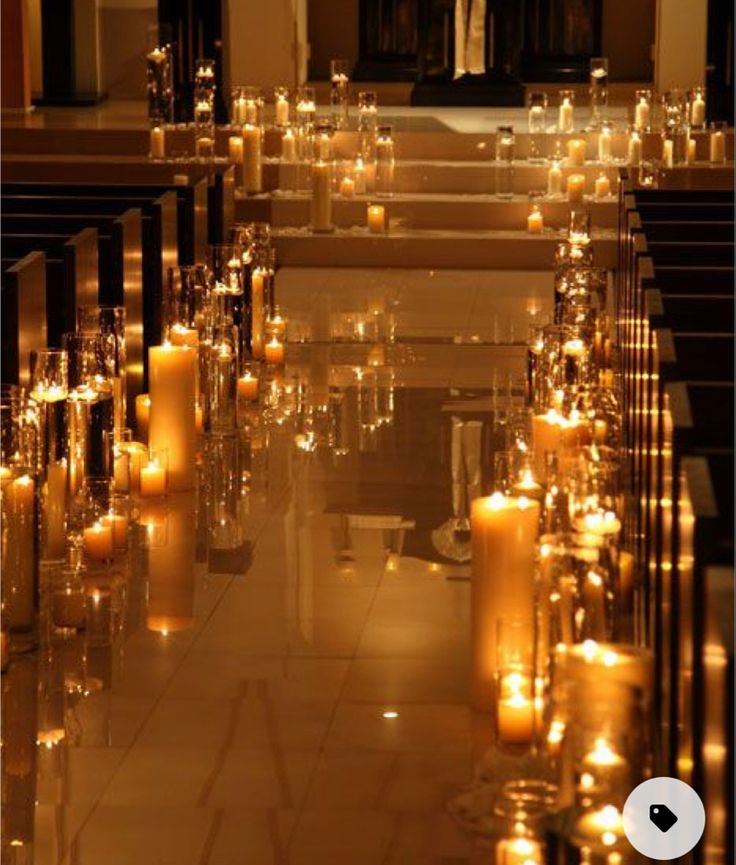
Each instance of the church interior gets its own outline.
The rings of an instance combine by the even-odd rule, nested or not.
[[[9,865],[633,865],[657,860],[706,865],[734,863],[734,7],[723,0],[106,0],[2,0],[0,184],[0,539],[1,857]]]

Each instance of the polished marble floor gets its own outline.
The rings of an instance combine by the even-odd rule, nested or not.
[[[44,865],[458,865],[492,861],[489,848],[454,823],[446,804],[463,789],[488,744],[488,720],[468,710],[469,571],[466,534],[453,530],[467,513],[467,490],[458,471],[455,429],[471,423],[488,462],[508,407],[522,386],[525,327],[549,313],[552,275],[540,272],[449,272],[292,269],[279,272],[278,293],[302,342],[290,344],[284,380],[269,383],[260,410],[243,417],[239,435],[204,444],[199,492],[169,497],[163,522],[143,507],[128,550],[101,576],[111,590],[111,627],[69,639],[53,637],[34,655],[16,656],[3,679],[3,821],[6,861]]]

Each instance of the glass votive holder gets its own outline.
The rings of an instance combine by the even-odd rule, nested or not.
[[[31,351],[31,398],[37,402],[56,402],[66,398],[69,384],[69,361],[67,351],[63,349],[48,348]]]
[[[705,87],[696,87],[688,92],[689,108],[689,122],[691,129],[700,130],[705,128],[706,124],[706,91]]]
[[[113,546],[116,551],[121,551],[126,549],[128,544],[128,532],[130,521],[130,511],[128,501],[126,497],[118,495],[114,495],[108,512],[102,516],[101,521],[103,524],[111,527],[113,536]]]
[[[513,187],[514,171],[513,164],[515,156],[515,141],[514,128],[510,125],[502,125],[497,127],[495,141],[495,193],[498,198],[513,198]]]
[[[278,86],[273,89],[274,105],[274,125],[279,128],[283,129],[288,127],[290,123],[290,89],[286,86]]]
[[[378,105],[378,96],[376,91],[359,91],[357,99],[359,124],[359,128],[373,128],[377,125]]]
[[[260,87],[254,86],[234,87],[231,96],[231,105],[230,120],[232,125],[241,126],[248,124],[259,127],[263,121],[263,100]]]
[[[395,155],[393,129],[391,125],[380,125],[377,130],[376,145],[375,190],[377,196],[391,196],[393,192],[395,167]]]
[[[167,495],[168,477],[168,449],[148,449],[148,462],[140,466],[140,494],[142,498],[161,497]]]
[[[557,132],[567,134],[574,132],[575,90],[560,90],[558,94],[558,111]]]
[[[85,557],[89,560],[99,562],[108,562],[113,558],[114,550],[113,527],[105,523],[102,515],[101,517],[85,527],[82,532],[82,541]]]
[[[51,631],[54,635],[63,636],[73,636],[85,628],[86,620],[86,593],[83,578],[85,568],[75,567],[63,567],[54,577],[51,589],[51,599],[49,615],[49,620]]]
[[[545,195],[544,191],[530,191],[528,196],[529,202],[529,212],[527,218],[527,231],[531,234],[542,234],[544,229],[544,220],[542,208],[542,202]]]
[[[131,464],[130,445],[133,441],[133,431],[129,428],[116,428],[113,432],[113,445],[112,449],[113,461],[113,479],[115,494],[128,494],[131,490]]]
[[[285,361],[285,346],[283,341],[275,335],[264,345],[264,358],[267,365],[272,366],[282,366]]]
[[[352,198],[356,195],[355,180],[353,172],[353,163],[346,161],[339,165],[338,182],[338,193],[344,198]]]
[[[85,589],[85,615],[86,629],[85,638],[88,645],[108,645],[112,642],[114,618],[113,612],[112,593],[111,587],[102,581],[87,581]]]
[[[641,132],[648,131],[651,126],[652,102],[652,91],[649,89],[637,89],[635,92],[634,115],[634,128]]]
[[[286,342],[287,320],[282,314],[281,309],[278,305],[274,305],[271,313],[266,320],[264,328],[264,332],[267,340],[269,340],[275,336]]]
[[[529,161],[536,162],[542,161],[545,155],[544,150],[544,136],[547,130],[547,114],[548,98],[545,92],[533,91],[528,94],[527,102],[528,108],[529,152],[528,157]]]
[[[297,124],[300,128],[313,126],[316,114],[316,93],[313,87],[303,86],[296,89],[296,114]]]
[[[728,125],[727,121],[714,121],[709,124],[708,128],[710,133],[709,150],[709,156],[711,164],[722,164],[726,162],[726,144]]]
[[[331,120],[320,120],[316,123],[314,141],[314,159],[326,162],[332,162],[334,159],[333,141],[335,128]]]
[[[654,189],[658,188],[659,184],[660,161],[651,159],[649,160],[641,160],[638,172],[638,185],[643,188]]]
[[[330,101],[333,122],[336,128],[347,127],[349,107],[349,74],[350,68],[349,61],[344,59],[332,59],[330,65]]]
[[[595,57],[590,59],[590,85],[589,89],[592,126],[597,125],[596,121],[602,120],[608,104],[608,86],[609,64],[608,57]]]
[[[613,157],[613,124],[604,121],[599,125],[598,142],[598,161],[604,163],[608,163],[612,161]]]
[[[500,621],[497,642],[497,656],[498,670],[496,678],[496,740],[500,746],[526,750],[533,743],[535,728],[533,648],[534,621],[515,620],[511,623]]]
[[[591,214],[589,210],[574,207],[570,209],[568,225],[568,239],[570,243],[579,246],[590,244],[591,232]]]

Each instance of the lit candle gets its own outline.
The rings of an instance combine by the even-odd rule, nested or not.
[[[567,177],[566,186],[569,203],[582,203],[585,189],[585,176],[581,174],[572,174]]]
[[[81,582],[78,587],[68,586],[61,587],[52,593],[51,614],[53,625],[57,628],[68,630],[79,630],[84,628],[86,615],[86,602],[83,588]]]
[[[123,549],[127,546],[128,520],[127,516],[123,514],[117,514],[112,511],[102,517],[100,521],[103,525],[109,526],[112,530],[113,542],[115,549]]]
[[[57,559],[63,557],[66,544],[66,501],[67,479],[67,461],[64,459],[48,463],[44,502],[45,538],[45,556],[49,559]]]
[[[530,677],[519,672],[512,672],[502,676],[499,685],[499,691],[497,723],[498,738],[501,743],[509,745],[527,745],[531,742],[534,731],[534,703],[532,697],[532,681]]]
[[[587,636],[594,639],[604,639],[607,635],[606,598],[604,578],[594,570],[589,570],[582,585],[582,596],[585,614],[584,626]]]
[[[213,149],[214,143],[212,138],[208,136],[204,136],[196,139],[195,144],[195,156],[201,159],[210,158],[213,154]]]
[[[265,360],[268,365],[282,365],[284,362],[284,356],[285,352],[283,343],[281,342],[274,336],[271,341],[265,345]]]
[[[601,510],[575,518],[574,525],[576,530],[585,534],[600,536],[612,534],[617,534],[621,529],[621,523],[614,512]]]
[[[383,205],[368,205],[367,212],[367,222],[370,233],[382,234],[386,232],[385,209]]]
[[[553,162],[548,171],[547,184],[547,191],[548,195],[553,196],[561,195],[562,191],[562,173],[559,162]]]
[[[174,185],[181,186],[188,186],[189,179],[187,174],[178,173],[173,175],[173,181]]]
[[[536,207],[528,214],[527,223],[528,233],[533,234],[542,234],[544,226],[543,213]]]
[[[289,101],[285,94],[278,94],[275,104],[275,121],[277,126],[288,126],[289,120]]]
[[[202,406],[198,403],[195,407],[195,433],[198,435],[202,435],[204,428],[204,415]]]
[[[238,165],[243,164],[243,158],[244,148],[242,136],[236,135],[228,137],[228,153],[229,161]]]
[[[611,187],[609,178],[604,174],[600,174],[595,182],[595,196],[600,199],[610,197]]]
[[[502,839],[496,845],[496,865],[542,865],[543,859],[541,844],[536,840],[525,837]]]
[[[147,465],[141,467],[140,474],[140,493],[142,497],[151,497],[162,496],[166,494],[166,468],[153,461],[149,461]]]
[[[634,577],[634,557],[629,551],[621,551],[619,555],[619,587],[621,598],[622,610],[630,611],[633,597]]]
[[[242,399],[248,401],[252,401],[258,399],[259,389],[259,378],[253,375],[249,372],[247,372],[237,380],[237,396]]]
[[[193,494],[187,494],[170,500],[166,508],[161,505],[152,505],[152,518],[165,525],[165,543],[150,545],[147,551],[148,563],[148,592],[146,614],[146,627],[164,636],[191,628],[194,622],[194,594],[195,586],[194,569],[197,532],[195,522],[196,507]]]
[[[641,97],[635,108],[635,124],[638,129],[646,129],[649,127],[650,119],[650,105],[645,97]]]
[[[139,491],[140,487],[140,470],[143,463],[148,457],[148,449],[146,445],[140,442],[130,442],[123,445],[118,445],[119,448],[124,448],[128,456],[129,462],[129,469],[130,485],[131,491]]]
[[[177,346],[188,346],[196,348],[199,342],[198,331],[194,328],[189,328],[179,323],[175,323],[170,329],[169,335],[169,339],[172,345]]]
[[[243,188],[246,193],[257,193],[262,191],[262,143],[261,128],[247,123],[243,128]]]
[[[602,445],[606,442],[608,427],[606,420],[602,419],[595,419],[593,423],[593,441],[598,445]]]
[[[297,160],[296,141],[294,130],[287,128],[282,135],[281,146],[281,160],[287,162],[293,162]]]
[[[326,162],[319,161],[312,163],[311,174],[311,226],[314,231],[326,232],[332,230],[332,165]]]
[[[697,147],[697,143],[694,138],[690,138],[688,141],[687,160],[688,164],[692,165],[696,163]]]
[[[11,630],[28,630],[34,623],[35,554],[35,481],[28,475],[23,475],[4,484],[2,494],[6,501],[6,514],[3,524],[4,544],[3,581],[7,581],[12,587],[8,593],[3,612],[3,626]]]
[[[569,97],[564,97],[559,107],[558,118],[558,131],[563,132],[571,132],[574,126],[574,107],[571,102]]]
[[[151,404],[150,411],[149,442],[152,450],[168,450],[168,481],[171,491],[177,491],[194,488],[196,477],[196,434],[195,423],[197,351],[185,346],[177,347],[167,344],[149,347],[149,375]]]
[[[521,478],[512,486],[512,491],[515,496],[524,496],[531,499],[540,499],[543,495],[544,491],[541,485],[537,483],[531,469],[526,469],[521,474]]]
[[[725,136],[723,131],[718,130],[711,133],[710,140],[710,163],[721,163],[725,161]]]
[[[269,319],[269,324],[273,333],[280,337],[284,336],[286,332],[286,325],[287,323],[285,318],[281,316],[279,312],[278,312]]]
[[[3,628],[0,632],[0,671],[5,672],[8,668],[10,657],[9,636],[7,631]]]
[[[607,805],[598,810],[583,814],[576,823],[573,831],[575,837],[607,847],[612,847],[624,838],[623,818],[621,813],[614,805]]]
[[[366,168],[362,158],[357,158],[353,169],[354,191],[356,195],[361,195],[366,193]]]
[[[136,423],[139,435],[143,439],[147,439],[148,433],[150,407],[151,403],[149,394],[141,394],[136,396],[135,403]]]
[[[662,156],[663,162],[666,168],[673,168],[674,152],[674,142],[670,139],[665,139],[663,142],[663,154]]]
[[[581,427],[578,417],[565,418],[552,409],[545,414],[532,417],[532,442],[535,471],[537,477],[543,478],[545,469],[545,453],[554,452],[563,457],[581,443]]]
[[[598,139],[598,158],[600,162],[608,162],[611,158],[612,139],[611,130],[607,128],[603,128],[599,134]]]
[[[572,166],[580,167],[584,165],[586,156],[587,144],[584,139],[572,139],[567,142],[568,163]]]
[[[509,497],[495,492],[492,496],[474,499],[471,506],[472,546],[471,618],[472,642],[472,703],[475,708],[490,711],[493,707],[494,682],[497,670],[497,625],[499,620],[519,620],[531,622],[533,618],[535,558],[534,550],[540,509],[539,503],[523,497]],[[534,634],[528,633],[530,643]]]
[[[84,529],[83,534],[83,539],[84,551],[89,558],[99,560],[104,560],[112,558],[113,552],[113,532],[112,527],[108,525],[104,525],[101,521],[97,521],[91,526]]]
[[[583,756],[582,766],[599,778],[609,777],[626,768],[626,762],[622,756],[616,752],[604,737],[600,737],[595,740],[593,749]]]
[[[269,275],[267,271],[257,266],[252,272],[251,281],[251,351],[254,358],[261,359],[264,354],[264,323],[265,309],[264,300],[265,294],[264,290],[265,282]]]
[[[165,130],[158,126],[154,126],[150,131],[150,153],[152,158],[162,159],[165,158]]]
[[[691,104],[691,119],[690,117],[691,126],[696,127],[701,127],[705,125],[706,109],[705,99],[699,94],[696,95]]]
[[[352,177],[346,176],[342,178],[340,186],[340,193],[343,197],[348,198],[354,197],[355,191],[355,183]]]
[[[628,149],[628,163],[633,166],[637,166],[640,164],[642,155],[642,142],[640,134],[636,131],[632,131],[629,138]]]

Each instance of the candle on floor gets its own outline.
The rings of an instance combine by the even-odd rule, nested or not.
[[[54,628],[64,631],[80,630],[84,628],[86,617],[86,600],[83,586],[80,580],[79,585],[66,585],[58,587],[52,594],[51,605],[51,617]]]
[[[152,158],[161,159],[165,158],[165,130],[159,126],[153,126],[150,132],[150,153]]]
[[[237,395],[241,400],[252,401],[258,399],[259,389],[259,378],[250,372],[247,372],[237,380]]]
[[[342,178],[340,185],[340,193],[342,197],[349,198],[354,197],[355,191],[355,183],[352,177],[346,176]]]
[[[366,168],[362,158],[357,158],[353,169],[354,191],[356,195],[361,195],[366,193]]]
[[[259,359],[263,357],[264,353],[265,294],[265,283],[269,275],[268,271],[260,267],[255,267],[252,272],[251,279],[251,353],[254,358]]]
[[[674,142],[670,139],[665,139],[663,142],[663,150],[662,157],[663,163],[666,168],[673,168],[674,152]]]
[[[286,128],[282,136],[281,145],[281,159],[285,162],[295,162],[297,158],[296,141],[295,131],[291,128]]]
[[[265,346],[265,360],[268,365],[282,365],[284,361],[285,352],[283,343],[281,342],[274,336]]]
[[[611,190],[610,179],[603,173],[598,176],[595,182],[595,194],[596,198],[606,198],[610,196]]]
[[[125,549],[127,546],[128,524],[128,517],[124,514],[115,513],[112,509],[110,512],[102,517],[100,521],[103,525],[109,526],[112,530],[113,538],[113,544],[115,549]]]
[[[540,508],[539,503],[523,497],[511,497],[496,492],[492,496],[474,499],[471,506],[472,568],[471,598],[472,660],[472,704],[477,710],[493,710],[495,681],[497,670],[497,625],[500,620],[523,620],[533,622],[535,558],[535,545]],[[530,644],[534,636],[529,633]]]
[[[721,163],[725,162],[725,136],[724,132],[720,130],[716,130],[711,133],[710,140],[710,163]]]
[[[548,171],[547,184],[547,194],[550,196],[562,195],[562,173],[559,162],[553,162]]]
[[[688,139],[687,160],[687,164],[692,165],[696,163],[697,151],[697,141],[693,138]]]
[[[619,754],[615,750],[604,736],[596,738],[592,750],[583,756],[582,765],[583,769],[591,774],[596,781],[610,783],[624,776],[624,782],[627,768],[626,760]]]
[[[587,143],[584,139],[572,139],[567,142],[568,163],[572,166],[582,167],[585,162]]]
[[[381,205],[368,205],[367,212],[367,222],[370,233],[382,234],[386,231],[385,208]]]
[[[149,347],[149,376],[151,405],[150,409],[149,442],[152,451],[168,451],[168,483],[171,491],[194,489],[196,477],[196,432],[195,423],[197,351],[185,346],[177,347],[167,343],[161,346]]]
[[[188,346],[196,348],[199,342],[199,338],[197,328],[189,328],[179,323],[175,323],[170,329],[169,334],[169,340],[173,346]]]
[[[534,206],[529,214],[527,218],[527,223],[528,233],[533,234],[542,234],[543,232],[544,224],[543,215],[540,209],[536,206]]]
[[[606,847],[612,847],[624,838],[623,815],[614,805],[606,805],[598,810],[583,814],[576,823],[573,832],[575,837]]]
[[[47,474],[44,503],[45,537],[45,547],[44,554],[47,559],[63,558],[66,545],[66,522],[67,462],[64,458],[50,463],[47,468]]]
[[[141,467],[140,474],[140,493],[142,497],[155,497],[165,495],[167,486],[166,468],[158,462],[154,460],[150,460],[147,464]]]
[[[543,854],[541,844],[532,838],[522,837],[500,839],[496,846],[496,865],[543,865]]]
[[[124,448],[128,455],[129,463],[130,491],[139,491],[140,487],[140,473],[141,465],[147,460],[148,454],[148,449],[146,445],[140,442],[128,442],[118,447]]]
[[[262,191],[262,136],[260,127],[247,124],[243,128],[243,188],[245,193],[257,193]]]
[[[136,424],[139,435],[143,439],[147,439],[148,433],[150,409],[150,396],[147,394],[136,395],[135,404]]]
[[[7,599],[3,608],[3,626],[11,630],[26,630],[32,627],[34,620],[35,561],[36,554],[35,547],[36,522],[35,517],[35,481],[28,475],[23,475],[3,484],[3,496],[6,500],[5,518],[3,522],[4,546],[8,551],[10,561],[4,561],[3,578],[12,587],[7,594]]]
[[[499,695],[497,709],[497,726],[498,740],[502,743],[508,745],[529,745],[534,735],[534,707],[531,677],[520,672],[514,672],[502,674],[499,683]]]
[[[585,176],[580,174],[572,174],[567,177],[567,184],[566,184],[568,199],[569,203],[582,203],[585,189]]]
[[[642,142],[640,134],[636,131],[632,131],[629,137],[628,148],[628,163],[632,166],[637,166],[640,164],[642,156]]]
[[[112,558],[113,552],[113,532],[112,527],[108,525],[104,525],[101,521],[97,521],[91,526],[84,529],[83,534],[83,542],[85,554],[91,559],[100,560],[106,560]]]
[[[332,218],[332,164],[322,161],[317,161],[312,164],[311,173],[311,216],[310,220],[312,230],[318,232],[328,232],[333,229]]]

